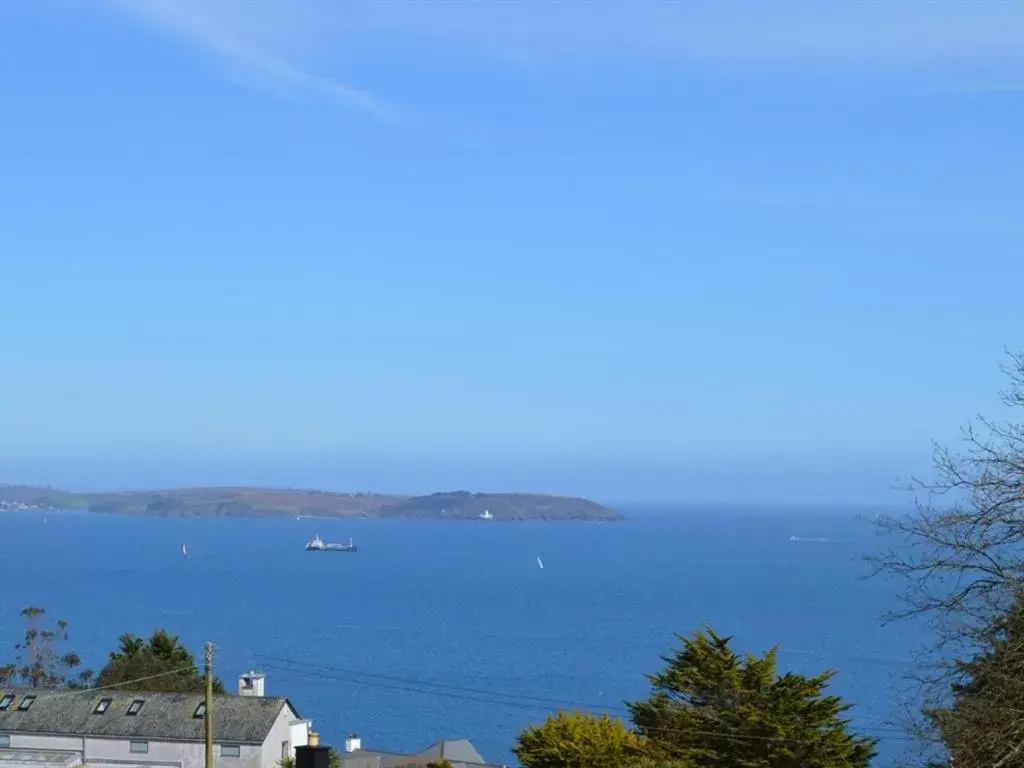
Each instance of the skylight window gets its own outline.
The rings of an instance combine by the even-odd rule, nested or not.
[[[36,695],[27,695],[29,696],[24,696],[18,707],[18,711],[26,711],[30,708],[32,704],[36,699]]]
[[[6,711],[14,700],[15,696],[12,694],[5,694],[0,700],[0,711]]]
[[[200,702],[195,709],[193,717],[196,718],[201,718],[205,716],[206,706],[204,702]]]
[[[126,713],[126,715],[131,716],[137,715],[142,708],[145,702],[141,699],[135,699],[131,704],[129,708]]]
[[[107,711],[109,707],[112,702],[112,698],[102,698],[97,704],[93,711],[94,714],[102,715]]]

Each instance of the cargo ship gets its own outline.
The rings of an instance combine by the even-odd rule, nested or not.
[[[325,541],[317,534],[314,539],[306,543],[305,548],[306,551],[320,551],[343,552],[357,552],[358,548],[354,544],[351,538],[347,545],[335,543],[330,543]]]

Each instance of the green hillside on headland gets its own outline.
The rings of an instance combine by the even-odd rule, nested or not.
[[[99,513],[169,517],[270,516],[460,520],[477,519],[487,511],[496,520],[602,521],[609,522],[624,519],[619,513],[588,499],[533,493],[473,493],[466,491],[445,492],[419,496],[389,494],[333,492],[318,490],[235,487],[185,488],[164,490],[87,493],[71,493],[46,487],[0,485],[0,509],[15,510],[46,509],[85,509]]]

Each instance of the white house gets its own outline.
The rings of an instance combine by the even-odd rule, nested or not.
[[[50,691],[22,688],[0,688],[0,768],[75,768],[79,766],[102,768],[205,768],[205,707],[203,694],[191,694],[108,691]],[[287,698],[264,696],[264,677],[253,672],[239,678],[239,694],[213,697],[213,725],[216,768],[275,768],[283,757],[293,757],[295,748],[307,745],[311,722],[301,719]]]

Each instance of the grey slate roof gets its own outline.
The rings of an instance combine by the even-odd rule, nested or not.
[[[411,754],[369,749],[362,749],[349,753],[341,753],[343,768],[403,768],[407,766],[421,766],[440,759],[442,755],[457,768],[502,768],[488,763],[467,739],[447,740],[438,742],[423,750]]]
[[[366,750],[360,749],[350,753],[340,753],[343,768],[398,768],[409,764],[411,758],[408,754],[370,749]]]
[[[438,760],[443,758],[453,763],[461,763],[473,765],[486,765],[486,761],[467,739],[463,739],[457,740],[445,740],[437,743],[418,753],[417,756]]]
[[[204,737],[204,719],[194,717],[195,709],[204,699],[202,694],[132,692],[109,690],[101,691],[61,692],[0,687],[0,697],[11,693],[17,697],[6,710],[0,711],[0,733],[29,733],[86,736],[127,739],[181,741],[202,741]],[[214,738],[219,743],[262,744],[282,709],[286,707],[297,717],[294,709],[286,698],[219,695],[213,701]],[[136,716],[124,714],[136,698],[146,702]],[[17,711],[24,695],[38,696],[27,711]],[[97,704],[106,697],[113,700],[104,714],[94,714]]]

